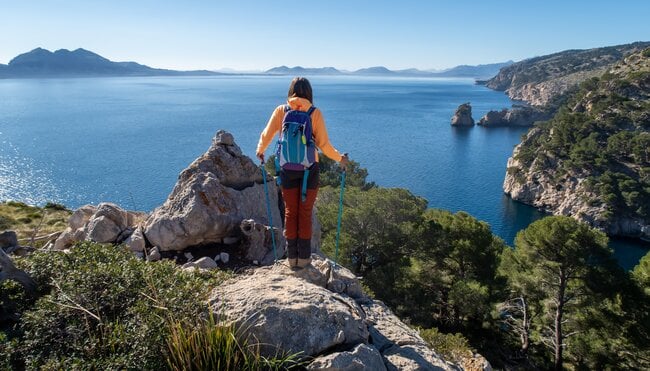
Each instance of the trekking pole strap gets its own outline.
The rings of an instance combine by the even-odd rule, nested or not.
[[[264,188],[266,197],[267,209],[268,216],[270,227],[272,241],[274,257],[274,261],[278,261],[275,238],[274,237],[274,232],[270,202],[270,198],[268,189],[267,180],[267,173],[265,169],[264,163],[263,161],[261,166],[263,178]]]
[[[308,180],[310,171],[309,169],[305,169],[304,171],[302,183],[301,188],[301,201],[304,202],[306,201],[307,195]]]
[[[334,265],[337,266],[339,248],[340,234],[342,218],[343,206],[344,191],[345,187],[346,172],[344,169],[341,175],[341,185],[339,205],[337,225],[336,241],[335,254]]]

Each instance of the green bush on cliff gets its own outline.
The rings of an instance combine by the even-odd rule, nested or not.
[[[166,340],[170,333],[170,324],[179,321],[196,321],[206,309],[205,302],[211,289],[223,281],[228,275],[220,272],[199,275],[180,271],[171,260],[151,264],[140,260],[124,248],[85,243],[72,249],[70,253],[54,252],[37,252],[16,262],[39,283],[41,297],[31,306],[24,310],[17,325],[19,345],[15,350],[14,362],[24,362],[28,368],[65,369],[83,368],[88,369],[157,369],[166,367]]]

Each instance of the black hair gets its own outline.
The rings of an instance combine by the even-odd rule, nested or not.
[[[288,94],[288,98],[297,97],[303,98],[309,100],[309,102],[313,104],[313,97],[312,88],[310,82],[306,78],[302,77],[297,77],[292,80],[289,89]]]

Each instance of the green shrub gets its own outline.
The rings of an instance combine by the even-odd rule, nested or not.
[[[21,217],[16,220],[16,221],[23,224],[30,224],[32,221],[32,219],[28,217]]]
[[[473,349],[469,345],[468,340],[458,333],[454,334],[448,334],[440,333],[437,328],[432,328],[430,329],[420,330],[420,334],[425,341],[437,352],[442,355],[446,359],[458,363],[465,358],[471,357],[473,353]]]
[[[650,48],[646,49],[642,52],[642,54],[643,56],[649,58],[650,58]]]
[[[20,353],[28,368],[65,369],[83,368],[88,369],[157,369],[165,367],[166,340],[172,330],[167,324],[176,321],[188,321],[199,317],[205,310],[205,302],[211,290],[229,275],[218,271],[205,274],[189,273],[179,270],[172,261],[148,263],[136,258],[124,248],[84,243],[72,249],[70,253],[38,252],[18,262],[36,281],[42,293],[50,291],[35,302],[35,306],[24,313],[21,324],[24,336],[21,340]]]
[[[59,211],[70,211],[64,205],[56,203],[48,202],[47,202],[44,207],[44,209],[47,209]]]

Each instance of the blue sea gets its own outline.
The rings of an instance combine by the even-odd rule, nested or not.
[[[11,199],[37,204],[53,201],[75,208],[84,204],[111,200],[127,208],[148,211],[163,203],[176,181],[179,172],[207,149],[215,132],[222,128],[232,133],[245,154],[253,157],[257,140],[273,109],[284,101],[291,78],[264,76],[221,76],[217,77],[149,77],[44,79],[0,79],[0,200]],[[489,110],[509,107],[512,103],[506,95],[476,85],[469,79],[344,77],[313,77],[314,103],[324,112],[331,143],[369,170],[369,179],[384,187],[403,187],[427,199],[431,207],[466,211],[491,225],[493,231],[511,245],[516,232],[544,215],[533,208],[511,201],[502,192],[506,161],[526,128],[452,128],[449,120],[460,103],[471,102],[476,121]],[[636,241],[614,240],[612,245],[622,266],[629,269],[649,250]]]

